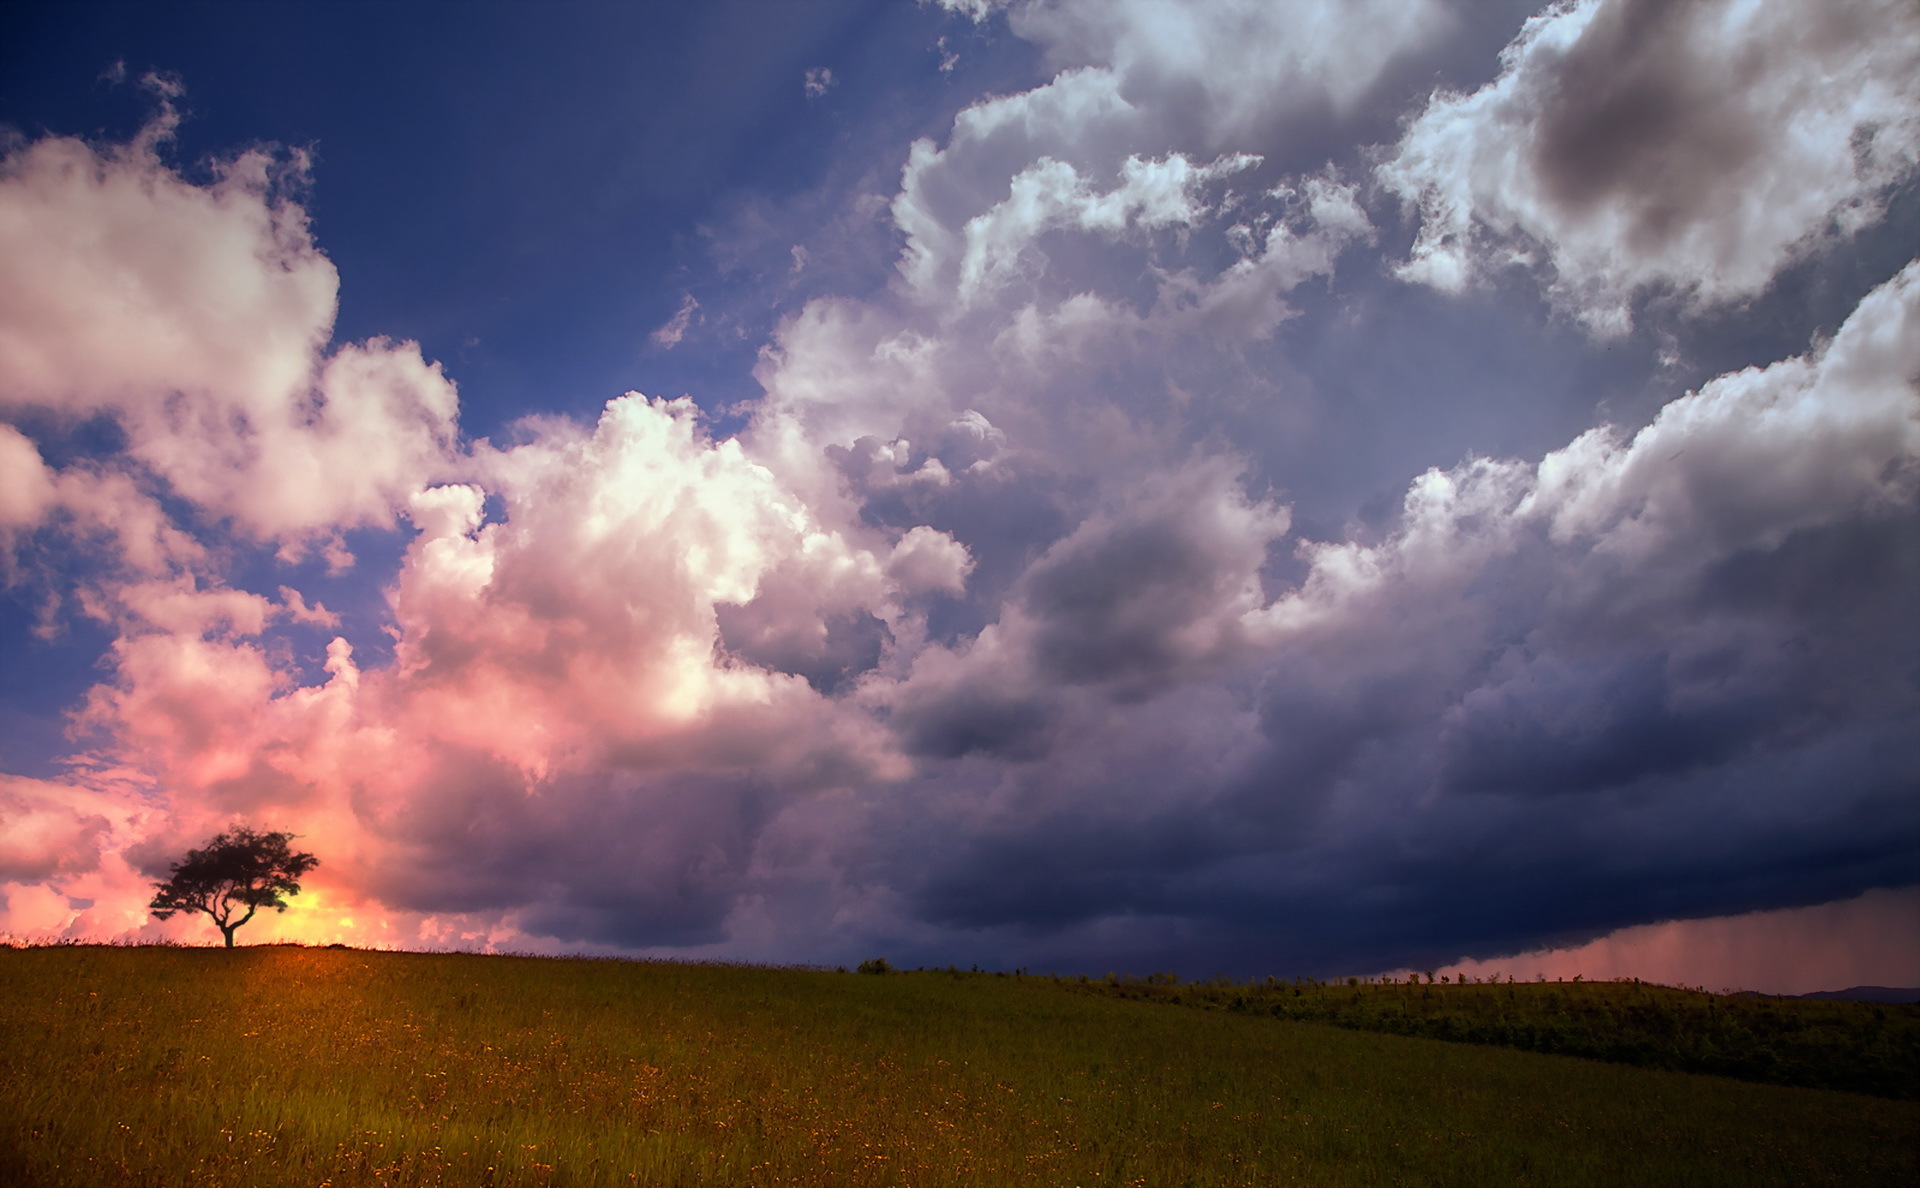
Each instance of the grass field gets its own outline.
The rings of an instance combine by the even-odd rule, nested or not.
[[[1920,1182],[1920,1104],[1332,1027],[1229,1010],[1193,1010],[1071,989],[1049,979],[933,974],[880,977],[774,969],[264,947],[223,950],[73,947],[0,951],[0,1182],[17,1185],[649,1185],[1906,1184]]]

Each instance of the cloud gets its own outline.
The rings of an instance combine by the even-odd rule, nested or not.
[[[1286,534],[1290,519],[1285,509],[1248,501],[1233,470],[1218,462],[1152,482],[1124,509],[1091,517],[1042,556],[1024,575],[1018,606],[1032,625],[1031,655],[1044,679],[1074,684],[1114,682],[1137,694],[1179,679],[1192,679],[1197,670],[1246,651],[1245,623],[1267,604],[1260,576],[1270,545]]]
[[[1013,0],[938,0],[941,6],[952,12],[963,14],[978,22],[984,21],[994,13],[1008,6]]]
[[[685,336],[699,310],[699,302],[688,293],[673,317],[652,332],[650,336],[655,342],[668,349],[678,346]]]
[[[1694,307],[1738,301],[1762,291],[1782,267],[1880,219],[1890,186],[1911,175],[1920,152],[1920,14],[1898,0],[1745,4],[1726,0],[1677,6],[1646,0],[1586,0],[1551,7],[1531,20],[1503,54],[1500,77],[1473,93],[1438,92],[1377,170],[1379,180],[1418,212],[1419,234],[1401,275],[1450,291],[1515,263],[1543,269],[1553,300],[1599,333],[1617,333],[1629,326],[1638,293],[1666,293]]]
[[[957,114],[944,146],[926,138],[913,145],[892,210],[906,243],[898,268],[921,303],[944,309],[956,294],[961,309],[991,302],[1009,285],[1040,310],[1086,294],[1138,302],[1137,285],[1116,292],[1119,275],[1104,268],[1083,272],[1062,268],[1071,241],[1054,257],[1046,245],[1071,231],[1144,244],[1150,261],[1183,257],[1192,232],[1232,210],[1243,246],[1264,242],[1266,229],[1284,215],[1297,235],[1312,237],[1322,213],[1336,216],[1319,231],[1363,238],[1372,231],[1357,202],[1344,212],[1298,200],[1304,188],[1339,184],[1331,173],[1315,182],[1255,182],[1264,144],[1305,113],[1352,110],[1398,60],[1431,45],[1449,23],[1437,4],[1273,6],[1229,1],[1209,4],[1036,2],[947,5],[979,22],[1004,7],[1013,32],[1044,47],[1055,75],[1040,87],[978,101]],[[1200,281],[1175,265],[1166,272],[1189,288]]]
[[[706,440],[691,404],[630,397],[612,403],[591,431],[562,421],[531,427],[525,443],[478,458],[505,511],[486,520],[483,489],[469,485],[431,487],[413,496],[407,515],[417,531],[392,588],[394,663],[363,672],[344,638],[328,646],[325,682],[306,685],[262,635],[278,619],[324,624],[327,616],[288,589],[280,602],[183,578],[117,587],[121,633],[111,652],[112,678],[94,689],[78,722],[112,759],[140,768],[164,788],[173,831],[190,838],[234,816],[288,823],[328,851],[336,876],[398,912],[522,913],[539,934],[620,944],[672,944],[713,933],[738,887],[755,823],[791,799],[899,771],[882,731],[823,699],[835,682],[775,645],[817,628],[830,646],[845,621],[910,623],[910,590],[888,577],[888,560],[825,531],[734,443]],[[964,549],[930,530],[892,550],[916,589],[939,588],[964,572]],[[727,607],[750,615],[767,639],[724,651]],[[624,857],[601,856],[610,837],[621,837]]]
[[[978,22],[1003,9],[1014,33],[1042,45],[1055,69],[1093,66],[1112,75],[1117,89],[1138,110],[1199,132],[1213,146],[1256,141],[1277,122],[1303,109],[1352,110],[1396,60],[1430,43],[1449,26],[1445,8],[1428,0],[1273,5],[1246,0],[1193,4],[1162,0],[1017,0],[1003,4],[982,0],[941,1]]]
[[[111,827],[107,818],[89,810],[84,797],[75,797],[73,788],[9,776],[0,778],[0,883],[37,883],[67,871],[92,869],[99,862],[102,845]]]
[[[1506,953],[1548,937],[1578,941],[1636,921],[1811,901],[1915,880],[1911,724],[1920,706],[1908,676],[1920,645],[1905,607],[1915,592],[1916,393],[1911,321],[1920,311],[1920,262],[1870,295],[1830,342],[1767,368],[1729,374],[1678,400],[1636,435],[1598,430],[1535,462],[1480,460],[1420,477],[1383,539],[1300,542],[1301,581],[1265,595],[1260,554],[1286,527],[1226,484],[1196,487],[1081,526],[1028,569],[1001,620],[965,648],[926,650],[894,702],[894,725],[916,755],[953,763],[940,843],[919,837],[912,814],[876,815],[876,849],[905,848],[921,865],[888,873],[909,897],[899,916],[963,929],[1000,951],[1109,962],[1205,962],[1232,948],[1247,968],[1366,968],[1379,952]],[[991,777],[963,775],[987,758],[1004,764]]]
[[[804,78],[803,89],[807,99],[816,99],[824,96],[838,81],[830,67],[816,67],[807,70]]]
[[[163,480],[174,493],[260,537],[307,533],[327,526],[388,525],[407,492],[450,467],[458,402],[453,387],[413,346],[375,339],[326,353],[339,283],[334,268],[313,246],[304,211],[283,193],[306,169],[300,156],[283,162],[258,149],[219,163],[211,185],[192,185],[159,160],[174,119],[168,109],[128,146],[98,148],[73,139],[50,137],[13,148],[0,166],[0,408],[49,412],[70,424],[105,415],[125,433],[127,457]]]
[[[700,431],[691,401],[652,401],[634,394],[610,403],[591,433],[564,422],[544,423],[528,443],[483,458],[483,469],[504,502],[504,519],[483,523],[483,491],[475,486],[433,488],[417,498],[410,516],[419,530],[395,588],[399,668],[471,742],[531,771],[580,746],[611,750],[635,764],[657,746],[684,763],[703,751],[728,766],[809,742],[780,720],[815,703],[805,684],[754,668],[720,664],[714,654],[717,605],[763,608],[778,600],[782,621],[812,624],[837,614],[886,609],[890,590],[880,557],[821,522],[733,441],[710,442]]]
[[[11,426],[0,424],[0,528],[36,524],[55,498],[53,478],[32,441]]]
[[[1095,193],[1072,166],[1044,157],[1011,180],[1009,198],[967,221],[963,234],[964,246],[958,264],[960,302],[975,303],[997,288],[1018,265],[1021,255],[1045,232],[1059,226],[1117,236],[1131,228],[1150,230],[1193,223],[1201,214],[1193,192],[1203,184],[1255,165],[1259,159],[1243,154],[1198,167],[1176,153],[1158,163],[1131,156],[1122,164],[1120,185],[1104,193]]]
[[[1264,245],[1277,256],[1289,239],[1364,238],[1372,229],[1349,189],[1332,178],[1315,178],[1261,192],[1228,189],[1223,197],[1208,196],[1261,161],[1253,154],[1231,153],[1200,165],[1178,150],[1154,160],[1132,152],[1106,165],[1086,145],[1132,139],[1131,108],[1112,88],[1112,79],[1090,71],[1062,75],[1041,89],[983,102],[961,113],[945,149],[923,139],[912,150],[892,212],[907,242],[898,267],[911,292],[928,306],[969,308],[990,301],[1017,280],[1027,301],[1037,292],[1047,304],[1115,285],[1114,276],[1061,274],[1042,248],[1049,234],[1071,232],[1143,242],[1151,254],[1181,255],[1186,233],[1232,207],[1241,215],[1239,242],[1244,249]],[[1170,270],[1160,286],[1192,285],[1193,277]],[[1264,234],[1278,223],[1289,228],[1273,241]],[[1021,161],[1009,179],[999,171]]]
[[[917,525],[906,533],[895,547],[887,562],[887,574],[907,593],[938,592],[957,596],[964,593],[966,578],[975,565],[965,546],[948,534],[924,525]]]
[[[1285,535],[1289,520],[1285,509],[1247,500],[1232,465],[1211,460],[1152,480],[1125,505],[1089,518],[1026,569],[996,623],[959,648],[929,647],[919,655],[899,689],[885,694],[893,707],[892,723],[910,752],[946,758],[980,754],[1032,760],[1047,753],[1052,724],[1085,689],[1122,702],[1139,701],[1211,675],[1247,656],[1254,643],[1247,629],[1268,606],[1260,575],[1272,543]]]

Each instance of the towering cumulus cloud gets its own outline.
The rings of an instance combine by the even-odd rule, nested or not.
[[[1790,267],[1815,269],[1886,218],[1909,218],[1920,123],[1920,14],[1901,3],[1559,3],[1514,28],[1474,81],[1413,95],[1406,84],[1471,55],[1476,25],[1443,5],[944,0],[952,36],[1024,38],[1044,65],[1034,86],[965,103],[943,134],[896,146],[886,282],[779,308],[739,409],[626,392],[589,420],[538,413],[489,440],[462,431],[454,383],[410,341],[334,341],[337,277],[296,196],[306,158],[253,149],[189,176],[171,162],[177,88],[159,80],[160,113],[127,144],[18,138],[0,166],[0,520],[9,582],[38,599],[45,633],[87,621],[111,635],[61,778],[0,777],[0,918],[15,935],[184,936],[145,917],[146,882],[186,845],[235,820],[299,832],[324,863],[279,929],[299,938],[839,960],[883,949],[900,960],[1325,973],[1497,956],[1657,922],[1803,905],[1920,881],[1920,260],[1854,261],[1845,318],[1795,324],[1722,373],[1680,379],[1692,333],[1714,334]],[[1427,402],[1471,440],[1499,440],[1500,408],[1470,392],[1375,393],[1325,368],[1322,339],[1361,340],[1370,352],[1499,353],[1394,319],[1480,309],[1492,280],[1577,368],[1620,344],[1647,357],[1532,454],[1428,453],[1404,469],[1351,436],[1327,439],[1323,470],[1297,467],[1317,426]],[[739,299],[695,287],[658,343],[684,357]],[[1373,125],[1388,139],[1300,160],[1301,147]],[[1315,490],[1315,472],[1369,476]]]

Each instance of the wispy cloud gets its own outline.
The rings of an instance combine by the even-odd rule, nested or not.
[[[699,302],[690,294],[686,294],[673,317],[652,332],[650,338],[664,348],[671,349],[679,345],[699,314]]]

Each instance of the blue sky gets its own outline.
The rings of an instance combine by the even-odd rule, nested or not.
[[[344,276],[336,337],[350,341],[376,334],[418,339],[433,357],[458,364],[470,432],[490,433],[535,406],[591,415],[611,392],[634,385],[642,367],[678,392],[732,382],[726,401],[750,396],[751,344],[727,358],[647,352],[646,331],[671,318],[687,285],[714,280],[707,235],[748,203],[795,200],[850,169],[872,169],[881,138],[898,142],[935,130],[966,97],[953,86],[925,87],[939,56],[929,42],[952,23],[913,5],[832,3],[687,5],[25,5],[12,10],[5,118],[20,130],[128,137],[152,112],[136,80],[149,69],[175,75],[189,88],[174,156],[185,166],[256,142],[311,149],[318,178],[307,207]],[[834,105],[809,100],[800,81],[808,68],[839,65]],[[100,76],[117,62],[128,72],[118,86]]]
[[[942,3],[11,5],[0,18],[0,236],[4,703],[5,926],[19,935],[161,936],[141,890],[171,854],[231,822],[301,831],[326,861],[287,936],[727,957],[1329,973],[1488,960],[1720,918],[1867,898],[1848,920],[1878,966],[1768,937],[1775,960],[1726,964],[1726,977],[1819,989],[1839,974],[1920,976],[1920,949],[1880,943],[1920,911],[1920,633],[1920,405],[1910,327],[1920,315],[1920,21],[1904,3],[1460,5],[946,0]]]

